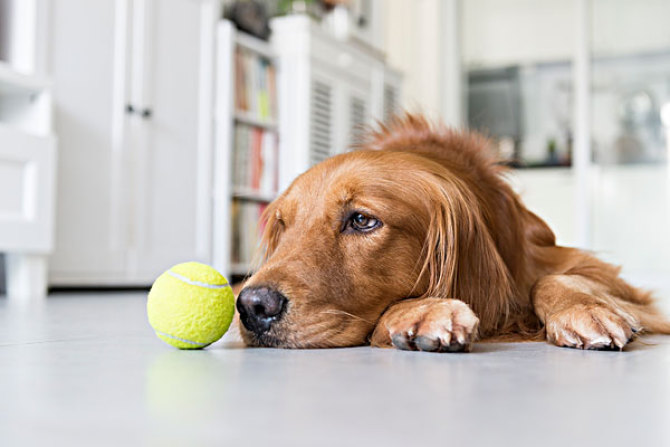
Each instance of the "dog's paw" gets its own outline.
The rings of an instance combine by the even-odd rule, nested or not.
[[[621,350],[634,336],[641,328],[639,323],[633,316],[618,308],[604,304],[582,304],[569,307],[547,317],[546,326],[547,340],[559,346],[581,349],[602,350]]]
[[[380,330],[387,331],[391,344],[398,349],[437,352],[454,352],[469,351],[472,343],[476,337],[479,320],[471,309],[464,302],[453,299],[427,298],[417,300],[410,306],[399,306],[389,310],[375,332]]]

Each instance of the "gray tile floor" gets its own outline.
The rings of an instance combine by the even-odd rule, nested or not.
[[[542,343],[477,345],[471,354],[428,354],[366,348],[298,351],[244,348],[234,341],[224,340],[201,352],[182,352],[161,343],[146,324],[144,294],[100,294],[96,295],[55,295],[41,305],[19,305],[0,298],[0,445],[120,445],[337,446],[511,445],[518,446],[670,446],[670,337],[650,337],[632,344],[627,352],[584,352],[553,347]]]

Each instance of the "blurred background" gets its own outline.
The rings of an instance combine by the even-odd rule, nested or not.
[[[359,137],[361,126],[387,120],[400,110],[421,111],[436,120],[486,133],[510,168],[509,180],[531,208],[552,225],[561,244],[584,247],[623,267],[624,275],[637,284],[657,289],[670,303],[670,180],[668,169],[670,146],[670,3],[666,0],[371,0],[330,1],[98,0],[0,0],[0,254],[0,287],[12,297],[41,296],[48,289],[147,288],[158,274],[175,263],[192,259],[211,264],[236,280],[250,274],[262,210],[295,176],[327,157],[346,150]]]

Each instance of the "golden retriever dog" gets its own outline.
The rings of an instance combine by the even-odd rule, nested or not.
[[[491,156],[487,140],[480,135],[455,131],[432,124],[419,115],[407,115],[371,133],[358,150],[332,157],[299,176],[283,194],[269,205],[264,215],[263,256],[259,270],[249,279],[237,300],[242,338],[248,345],[293,348],[319,348],[364,345],[436,352],[468,351],[478,338],[544,338],[555,345],[583,349],[622,349],[640,331],[670,333],[670,325],[658,312],[649,293],[633,287],[619,277],[619,269],[579,249],[557,246],[554,234],[547,224],[526,208],[501,175],[505,169]]]

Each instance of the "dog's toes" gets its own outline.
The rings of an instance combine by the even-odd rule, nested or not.
[[[399,315],[391,319],[387,327],[392,345],[400,350],[417,350],[429,352],[468,352],[476,336],[479,321],[470,308],[462,301],[447,299],[426,299],[414,312]]]
[[[634,335],[639,329],[639,325],[632,316],[626,314],[622,316],[620,310],[615,310],[603,305],[579,305],[556,313],[547,319],[547,337],[549,341],[560,346],[589,350],[623,350],[624,346],[633,339]]]

